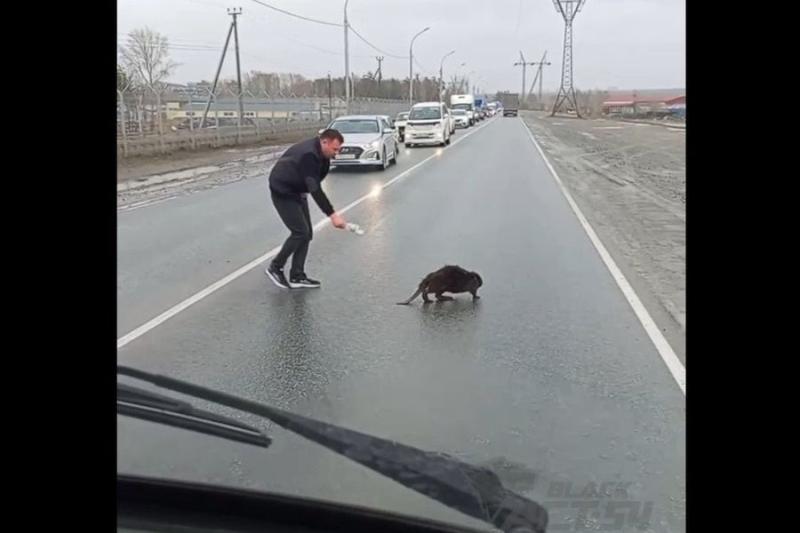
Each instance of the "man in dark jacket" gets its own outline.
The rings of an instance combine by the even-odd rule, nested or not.
[[[340,229],[346,227],[346,222],[334,209],[321,187],[321,183],[329,171],[329,160],[339,152],[343,139],[341,133],[333,129],[327,129],[317,137],[295,144],[286,151],[272,169],[269,178],[269,185],[272,201],[280,217],[291,233],[265,272],[275,284],[282,288],[318,288],[321,282],[308,278],[304,269],[305,261],[312,235],[312,226],[309,213],[307,195],[310,194],[320,208],[331,220],[333,226]],[[292,260],[289,281],[286,280],[283,269],[290,255]]]

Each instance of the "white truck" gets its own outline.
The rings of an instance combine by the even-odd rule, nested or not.
[[[450,109],[461,109],[466,110],[469,121],[469,126],[473,126],[476,121],[475,112],[475,105],[474,96],[471,94],[452,94],[450,101]]]

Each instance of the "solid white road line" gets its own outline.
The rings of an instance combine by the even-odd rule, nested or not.
[[[645,330],[684,395],[686,388],[686,372],[684,367],[633,289],[602,243],[593,229],[566,188],[527,125],[520,119],[527,131],[531,141],[538,151],[580,223]]]

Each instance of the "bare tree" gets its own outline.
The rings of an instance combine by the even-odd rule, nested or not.
[[[142,116],[143,98],[146,88],[138,81],[136,76],[125,65],[117,64],[117,93],[120,103],[120,119],[125,125],[126,130],[130,120],[136,120],[138,131],[141,134],[143,130]]]
[[[467,93],[468,89],[468,79],[464,76],[452,75],[448,86],[451,94],[463,94]]]
[[[265,91],[276,97],[293,93],[299,97],[327,97],[329,90],[328,77],[309,79],[297,73],[281,73],[252,71],[243,75],[243,87],[255,94],[261,94]],[[400,100],[408,97],[408,79],[399,79],[382,77],[379,85],[377,72],[368,71],[360,76],[353,72],[355,93],[361,97],[374,97]],[[438,78],[421,78],[418,74],[415,79],[415,93],[419,87],[419,98],[436,99]],[[449,82],[450,90],[460,93],[469,92],[469,80],[464,76],[453,76]],[[342,77],[332,77],[331,82],[331,96],[340,96],[344,94],[344,81]],[[229,80],[220,80],[218,87],[226,90],[226,94],[231,91],[227,87],[236,83]]]
[[[252,92],[256,93],[260,93],[264,91],[272,92],[277,90],[276,79],[277,75],[273,73],[268,73],[257,71],[252,71],[244,75],[243,80],[243,86]]]
[[[117,85],[118,109],[119,115],[118,119],[120,131],[123,138],[123,155],[127,157],[127,136],[128,114],[125,101],[126,93],[132,85],[132,80],[126,71],[117,64]]]
[[[140,83],[152,87],[157,83],[165,81],[168,76],[173,73],[178,64],[169,58],[169,47],[167,37],[147,28],[132,30],[128,35],[128,42],[120,48],[123,65]]]
[[[136,83],[146,87],[156,95],[156,106],[159,123],[159,130],[161,130],[161,121],[160,96],[163,91],[163,84],[167,77],[173,73],[178,64],[169,58],[169,49],[167,37],[146,27],[142,29],[131,30],[128,35],[127,44],[120,46],[120,51],[123,68]]]
[[[216,94],[221,97],[230,99],[235,98],[238,94],[238,85],[236,79],[220,79],[217,84],[217,89]],[[248,87],[243,84],[243,90]]]
[[[127,72],[119,65],[117,65],[117,90],[122,91],[126,90],[130,84],[130,80]]]

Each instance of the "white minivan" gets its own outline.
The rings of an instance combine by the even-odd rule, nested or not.
[[[405,143],[407,147],[426,144],[443,146],[450,143],[451,125],[448,113],[444,104],[439,102],[423,102],[414,105],[411,109],[407,121],[405,131]]]

